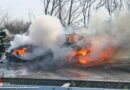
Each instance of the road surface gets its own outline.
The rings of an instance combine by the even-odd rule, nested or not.
[[[48,70],[42,69],[37,67],[37,69],[30,69],[22,65],[20,66],[15,65],[13,66],[9,66],[5,64],[0,64],[0,75],[3,77],[8,77],[25,78],[34,78],[41,79],[39,78],[46,79],[58,79],[75,80],[86,80],[103,81],[117,81],[130,82],[130,58],[129,51],[123,51],[123,54],[122,51],[119,51],[113,58],[111,61],[111,63],[89,67],[84,68],[74,67],[62,67],[54,69]],[[49,67],[52,68],[54,67]]]

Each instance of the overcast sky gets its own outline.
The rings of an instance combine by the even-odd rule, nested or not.
[[[29,10],[32,14],[33,12],[36,16],[36,17],[42,14],[41,10],[42,12],[42,5],[41,0],[0,0],[0,11],[8,12],[11,17],[13,16],[15,19],[15,17],[22,18],[23,16],[24,19],[28,19],[29,15]]]

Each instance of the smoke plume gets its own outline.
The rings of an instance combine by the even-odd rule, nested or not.
[[[54,56],[53,55],[53,59],[50,59],[43,62],[35,63],[36,66],[42,66],[50,64],[62,65],[64,64],[59,62],[64,62],[64,58],[67,56],[69,56],[73,51],[74,50],[70,47],[63,47],[64,43],[66,42],[65,39],[65,32],[66,28],[63,27],[58,19],[54,17],[50,16],[46,15],[48,16],[42,16],[34,21],[30,27],[29,29],[29,33],[27,36],[26,34],[20,35],[16,35],[14,39],[15,40],[11,42],[11,46],[9,50],[10,50],[19,46],[27,44],[31,44],[37,46],[36,50],[34,52],[33,51],[31,56],[36,56],[41,55],[44,53],[46,53],[46,51],[51,50]],[[87,47],[89,46],[88,42],[88,38],[97,38],[97,37],[101,38],[101,40],[94,42],[90,43],[92,44],[98,49],[94,50],[91,54],[92,58],[92,60],[96,60],[93,58],[100,58],[101,56],[99,52],[103,49],[112,45],[113,44],[114,44],[118,47],[116,48],[130,48],[130,17],[129,13],[124,12],[120,12],[118,16],[113,15],[112,17],[107,17],[103,18],[103,15],[95,15],[95,17],[93,17],[89,23],[88,28],[81,28],[78,30],[78,34],[84,37],[84,40],[80,40],[82,41],[75,43],[81,47]],[[72,32],[74,32],[74,30],[72,27]]]
[[[58,41],[57,41],[59,36],[63,36],[64,32],[63,28],[60,22],[57,18],[49,16],[43,16],[39,18],[35,21],[33,23],[30,27],[29,30],[30,28],[29,36],[32,40],[32,43],[35,45],[49,47],[49,48],[55,46],[53,45],[58,43]]]

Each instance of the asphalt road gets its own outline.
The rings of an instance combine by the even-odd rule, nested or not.
[[[0,76],[5,77],[25,78],[32,78],[41,79],[39,78],[46,79],[57,79],[74,80],[84,80],[101,81],[115,81],[130,82],[130,58],[129,51],[120,51],[112,58],[114,59],[110,60],[110,63],[88,67],[83,68],[75,67],[61,67],[56,69],[46,70],[37,69],[35,70],[27,68],[21,65],[22,66],[8,66],[5,64],[0,64]]]

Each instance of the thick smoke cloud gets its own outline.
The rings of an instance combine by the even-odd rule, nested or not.
[[[59,41],[58,42],[58,37],[63,36],[64,32],[63,28],[60,22],[57,18],[49,16],[43,16],[39,18],[35,21],[33,23],[30,27],[29,37],[32,39],[32,43],[35,45],[49,47],[49,48],[54,46],[55,43],[56,45]]]
[[[119,43],[119,46],[125,48],[130,48],[130,14],[128,13],[122,13],[118,16],[120,17],[118,17],[112,21],[112,31],[113,29],[112,34],[115,35],[115,41],[116,39]]]
[[[49,47],[49,48],[54,46],[54,44],[57,44],[59,42],[60,44],[64,42],[64,38],[62,38],[64,33],[63,27],[62,26],[60,22],[57,18],[49,16],[41,16],[41,17],[35,20],[32,24],[29,29],[29,33],[27,36],[26,34],[20,35],[21,34],[16,35],[14,39],[11,43],[11,47],[9,48],[14,48],[20,46],[20,45],[29,44],[33,44],[40,47],[44,46],[45,47]],[[61,36],[62,40],[58,41],[58,37],[59,39],[61,35],[62,37]]]
[[[41,61],[33,64],[31,67],[38,66],[46,66],[52,64],[50,65],[58,66],[58,65],[62,66],[64,63],[64,58],[67,56],[71,55],[73,51],[71,47],[63,47],[63,46],[65,42],[65,32],[64,32],[66,28],[63,28],[60,22],[57,18],[50,16],[42,16],[34,21],[32,24],[29,29],[29,33],[28,35],[24,34],[25,35],[16,35],[14,39],[15,40],[11,42],[11,46],[9,50],[10,50],[19,46],[27,44],[31,44],[37,46],[36,50],[30,55],[27,55],[27,57],[32,56],[36,56],[41,55],[45,53],[49,50],[53,53],[53,59],[48,58],[48,59],[42,62]],[[100,41],[92,42],[92,43],[97,49],[92,52],[92,60],[94,60],[94,58],[98,58],[101,56],[99,52],[103,49],[113,44],[113,43],[116,44],[117,48],[128,48],[129,50],[130,44],[130,14],[125,12],[120,12],[118,16],[113,15],[112,17],[107,17],[102,15],[104,14],[99,13],[94,16],[89,23],[88,28],[81,28],[78,30],[78,34],[79,34],[85,38],[76,44],[81,47],[88,47],[89,45],[88,41],[86,40],[89,38],[96,38],[98,37],[102,39]],[[74,32],[74,30],[72,27],[72,32]],[[109,41],[108,39],[109,37]]]
[[[108,41],[100,44],[104,44],[104,45],[108,43],[116,43],[118,47],[126,48],[130,47],[130,42],[129,44],[130,40],[130,14],[127,12],[125,12],[121,11],[118,16],[116,15],[111,16],[113,17],[106,17],[101,14],[103,13],[99,13],[98,16],[96,13],[95,17],[92,18],[89,24],[87,29],[81,29],[80,33],[86,38],[100,37],[102,38],[106,37],[110,37],[111,38],[110,41]],[[100,45],[99,46],[100,48]]]
[[[51,64],[51,65],[58,62],[63,62],[63,63],[60,64],[62,65],[64,64],[64,58],[70,54],[71,52],[72,54],[72,48],[68,47],[63,47],[63,46],[65,42],[65,34],[64,29],[61,24],[59,20],[59,19],[56,18],[51,16],[45,15],[46,16],[42,16],[35,20],[30,27],[29,30],[28,34],[19,35],[21,34],[16,35],[14,39],[11,43],[11,48],[10,46],[9,51],[11,51],[11,49],[19,47],[25,45],[32,45],[38,48],[34,48],[33,52],[29,53],[28,53],[24,56],[21,58],[27,59],[31,59],[40,56],[44,56],[45,54],[45,58],[48,55],[48,57],[43,59],[46,59],[44,60],[40,60],[40,63],[39,60],[32,65],[31,63],[30,67],[32,67],[43,66],[41,67],[47,66]],[[51,58],[48,54],[51,54],[49,53],[50,51],[53,55],[53,58]],[[58,63],[57,66],[60,66]]]
[[[89,23],[87,30],[86,28],[80,28],[78,33],[85,38],[85,41],[79,44],[79,45],[83,47],[87,46],[89,41],[87,39],[95,38],[96,39],[100,38],[99,40],[95,40],[95,41],[91,43],[96,49],[95,48],[91,54],[91,58],[93,58],[90,60],[95,60],[95,58],[100,58],[102,54],[100,53],[104,48],[109,47],[112,45],[113,45],[117,48],[116,49],[117,54],[119,50],[129,50],[130,48],[130,14],[127,12],[122,11],[117,15],[113,15],[110,17],[103,14],[102,12],[96,13]]]

